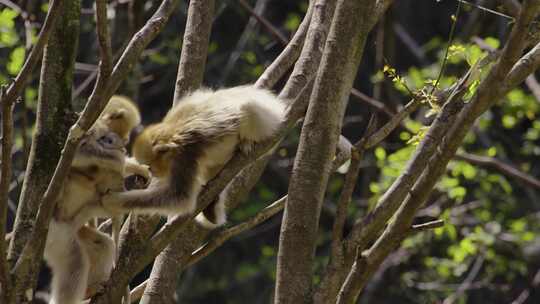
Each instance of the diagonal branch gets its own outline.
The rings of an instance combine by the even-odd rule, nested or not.
[[[456,154],[455,158],[459,160],[463,160],[472,164],[480,166],[494,169],[500,172],[505,175],[509,176],[518,180],[533,188],[540,189],[540,180],[534,177],[519,170],[513,166],[505,163],[495,158],[491,157],[482,156],[466,153],[460,153]]]

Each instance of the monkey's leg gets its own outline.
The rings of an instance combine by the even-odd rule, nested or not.
[[[64,256],[57,256],[57,258],[53,258],[48,261],[51,267],[53,275],[52,282],[52,287],[50,304],[78,304],[83,300],[85,293],[90,265],[86,254],[77,239],[72,239],[66,243],[64,250]]]

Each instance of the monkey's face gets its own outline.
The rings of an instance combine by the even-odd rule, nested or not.
[[[111,160],[115,160],[122,163],[125,157],[126,152],[123,139],[119,135],[112,131],[102,123],[98,121],[87,133],[81,141],[78,152],[83,156],[96,159]]]
[[[170,168],[174,152],[172,148],[172,144],[168,143],[170,137],[164,132],[167,128],[160,124],[156,124],[148,127],[136,138],[132,149],[133,155],[138,162],[149,166],[152,176],[160,178],[166,177],[169,173]]]

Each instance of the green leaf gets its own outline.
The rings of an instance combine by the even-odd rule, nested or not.
[[[12,51],[10,55],[10,59],[7,65],[7,70],[9,74],[14,76],[18,74],[24,63],[25,53],[25,48],[21,46],[16,48]]]

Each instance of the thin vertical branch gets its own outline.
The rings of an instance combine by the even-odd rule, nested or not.
[[[347,217],[348,206],[352,198],[352,196],[360,170],[360,162],[362,158],[363,150],[358,150],[352,147],[351,152],[350,165],[346,174],[344,184],[337,205],[337,209],[332,230],[331,253],[330,257],[331,263],[341,263],[343,256],[343,233],[345,224]]]
[[[13,144],[13,104],[8,102],[1,103],[2,111],[1,119],[2,117],[1,158],[0,187],[0,285],[2,288],[0,291],[0,298],[2,301],[7,303],[8,297],[7,293],[9,293],[11,289],[10,273],[6,258],[6,240],[5,240],[8,203],[9,197],[9,191],[12,173],[12,162],[11,155]],[[3,97],[4,91],[3,86],[0,90],[0,97]]]
[[[187,22],[182,45],[182,49],[177,76],[176,80],[173,104],[176,105],[180,98],[191,91],[196,90],[202,83],[204,75],[210,37],[214,12],[215,0],[192,0],[189,4]]]

